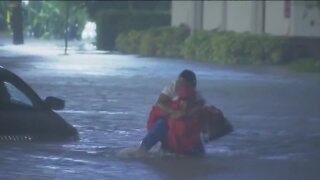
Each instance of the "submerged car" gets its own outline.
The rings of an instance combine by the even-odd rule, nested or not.
[[[79,136],[77,130],[54,111],[52,110],[60,110],[64,108],[65,104],[64,100],[54,97],[47,97],[44,101],[39,97],[35,91],[20,78],[16,75],[8,70],[0,66],[0,142],[15,141],[61,141],[78,140]]]

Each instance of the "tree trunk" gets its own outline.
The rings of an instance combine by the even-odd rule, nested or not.
[[[12,21],[13,39],[13,44],[17,45],[22,44],[24,43],[23,30],[23,24],[22,7],[22,1],[20,0],[21,1],[16,1],[16,3],[14,7],[12,9]]]
[[[69,6],[69,2],[67,0],[66,5],[66,17],[65,32],[65,49],[64,54],[67,55],[68,46],[68,42],[69,28],[69,10],[70,12],[69,8],[70,10]]]

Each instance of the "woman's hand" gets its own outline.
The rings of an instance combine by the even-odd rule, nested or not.
[[[186,114],[187,113],[183,110],[177,110],[179,111],[174,111],[171,113],[170,114],[170,119],[176,120],[183,119]]]

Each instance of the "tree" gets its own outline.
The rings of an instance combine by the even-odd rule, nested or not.
[[[13,1],[12,14],[11,21],[11,25],[13,33],[13,44],[17,45],[22,44],[24,43],[23,32],[23,24],[22,7],[22,0],[18,0],[20,1]]]
[[[91,20],[95,20],[96,18],[96,14],[100,11],[110,10],[117,11],[138,11],[136,10],[143,11],[160,11],[169,12],[170,10],[171,5],[171,1],[167,1],[147,0],[137,0],[117,1],[104,1],[92,0],[88,0],[84,2],[87,9],[88,15]]]
[[[30,1],[28,6],[26,9],[26,20],[25,24],[27,28],[27,31],[32,37],[50,39],[65,39],[66,12],[67,3],[69,5],[69,14],[68,23],[70,24],[68,37],[69,39],[80,38],[81,31],[87,19],[87,15],[85,6],[83,1]]]
[[[65,18],[66,16],[65,21],[65,33],[64,31],[65,35],[65,49],[64,53],[65,55],[67,54],[68,44],[69,27],[69,23],[70,7],[70,3],[71,2],[67,1],[65,3]]]
[[[9,12],[8,3],[7,1],[0,1],[0,31],[2,31],[7,30],[8,26],[7,25],[7,12]]]

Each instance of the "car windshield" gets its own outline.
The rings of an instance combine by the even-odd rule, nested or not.
[[[33,108],[34,106],[32,102],[28,96],[21,90],[13,84],[9,82],[5,81],[0,83],[0,102],[1,106],[3,109],[14,108],[14,109],[19,108]]]

